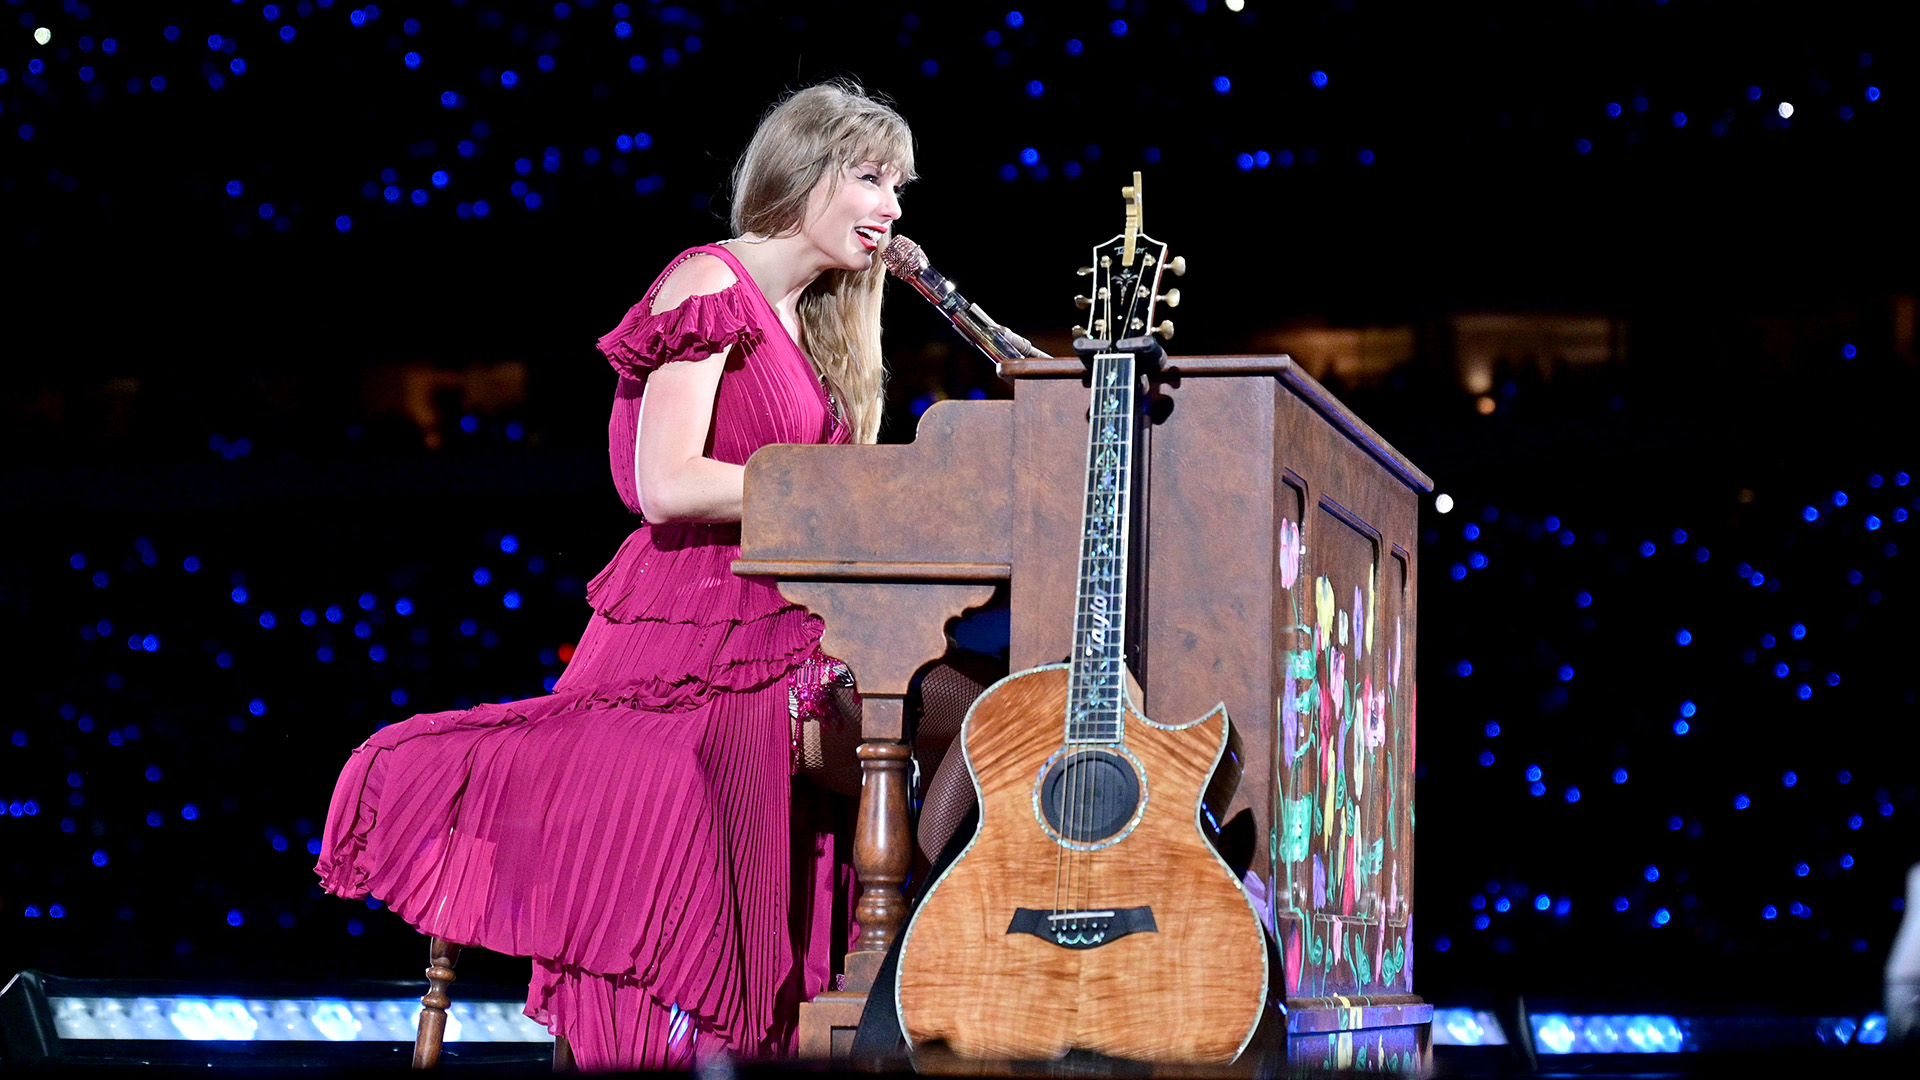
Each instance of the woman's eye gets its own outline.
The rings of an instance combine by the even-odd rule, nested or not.
[[[877,174],[864,174],[858,178],[863,181],[877,184],[879,180]]]

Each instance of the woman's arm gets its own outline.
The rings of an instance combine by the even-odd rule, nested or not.
[[[719,383],[731,348],[699,360],[664,363],[649,374],[642,399],[635,454],[636,495],[648,522],[732,522],[741,520],[744,468],[705,457]],[[670,310],[691,296],[717,292],[733,285],[738,279],[724,261],[709,255],[696,255],[677,267],[664,283],[651,308],[654,313]]]
[[[642,514],[652,524],[680,521],[737,522],[742,516],[744,467],[705,457],[718,386],[730,349],[701,360],[665,364],[649,375],[642,400],[635,458],[635,474]]]

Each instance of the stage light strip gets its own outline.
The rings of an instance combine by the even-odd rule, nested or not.
[[[420,1006],[417,1000],[311,999],[270,999],[192,996],[119,998],[66,996],[49,998],[56,1032],[62,1040],[117,1040],[413,1042]],[[542,1026],[522,1015],[518,1001],[455,1002],[449,1009],[445,1042],[539,1043],[553,1040]]]
[[[1503,1046],[1509,1043],[1503,1028],[1496,1017],[1487,1011],[1453,1007],[1435,1009],[1432,1024],[1432,1041],[1434,1045],[1455,1046]]]
[[[1672,1053],[1692,1049],[1678,1020],[1668,1015],[1606,1015],[1584,1016],[1555,1013],[1541,1013],[1530,1016],[1536,1050],[1542,1054],[1585,1054]]]

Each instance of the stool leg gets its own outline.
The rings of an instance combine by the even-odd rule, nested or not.
[[[554,1048],[552,1071],[556,1074],[573,1073],[578,1071],[569,1042],[564,1036],[556,1036]]]
[[[463,946],[433,937],[430,943],[430,966],[425,972],[430,988],[423,998],[412,1064],[413,1069],[435,1069],[439,1067],[447,1019],[446,1009],[451,1004],[446,990],[456,979],[455,968]]]

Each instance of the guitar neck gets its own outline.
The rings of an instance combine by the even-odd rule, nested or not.
[[[1126,690],[1125,652],[1129,532],[1137,399],[1136,358],[1132,353],[1104,352],[1094,356],[1082,536],[1079,560],[1074,647],[1071,662],[1066,738],[1067,743],[1110,743],[1122,740]]]

